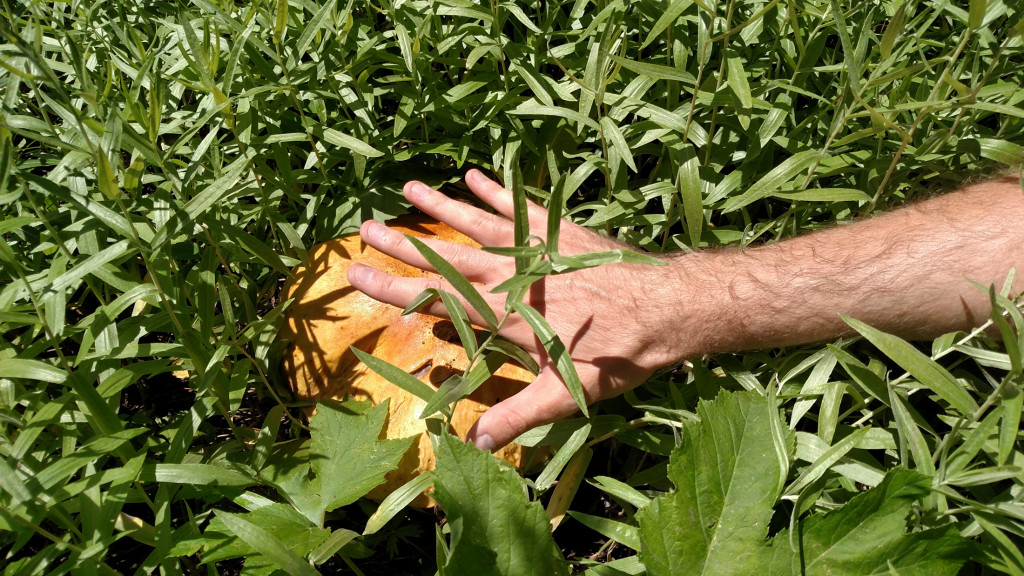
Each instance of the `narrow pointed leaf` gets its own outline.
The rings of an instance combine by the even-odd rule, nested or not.
[[[910,374],[923,385],[927,387],[963,415],[971,415],[978,409],[978,405],[972,397],[950,373],[905,341],[895,336],[887,334],[855,319],[844,317],[844,321],[852,327]]]
[[[589,416],[582,384],[577,373],[570,354],[558,336],[539,312],[527,304],[520,302],[513,305],[514,310],[519,313],[530,326],[541,341],[544,348],[554,363],[559,374],[577,405],[585,416]]]
[[[458,270],[419,239],[409,235],[405,236],[434,269],[451,284],[456,291],[460,293],[491,329],[496,329],[498,322],[494,312],[480,293]]]

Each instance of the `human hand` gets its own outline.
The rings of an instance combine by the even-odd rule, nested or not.
[[[675,267],[631,264],[613,264],[547,277],[533,284],[523,300],[543,314],[567,348],[575,364],[588,403],[620,394],[644,382],[656,369],[677,362],[697,349],[681,345],[682,328],[665,311],[679,299],[681,279]],[[482,449],[495,450],[531,428],[571,415],[578,408],[549,357],[527,322],[514,315],[502,327],[498,334],[529,351],[541,368],[535,381],[519,393],[492,406],[471,429],[466,437]],[[485,246],[513,246],[512,193],[474,169],[465,176],[472,192],[499,213],[493,213],[453,200],[419,182],[408,182],[403,193],[414,206]],[[505,295],[488,291],[515,273],[514,259],[465,246],[427,239],[423,241],[479,287],[487,302],[500,318],[504,309]],[[403,308],[426,288],[455,291],[442,279],[395,277],[366,266],[354,264],[347,271],[350,284],[373,298]],[[409,264],[427,270],[433,269],[401,233],[369,220],[359,230],[363,241],[380,251]],[[567,256],[630,247],[564,220],[560,228],[559,253]],[[531,235],[545,237],[547,210],[531,203],[528,209]],[[443,304],[436,302],[423,309],[426,313],[447,317]],[[481,317],[467,304],[471,320],[479,326],[485,325]]]

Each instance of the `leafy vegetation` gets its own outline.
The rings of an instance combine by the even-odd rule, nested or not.
[[[691,367],[663,372],[634,393],[590,408],[589,415],[526,433],[521,442],[554,449],[538,475],[519,475],[439,432],[438,470],[404,492],[408,499],[433,481],[445,518],[402,507],[402,491],[381,505],[359,498],[396,462],[404,443],[377,441],[383,410],[354,403],[323,405],[309,424],[278,372],[281,283],[313,244],[406,211],[399,188],[414,177],[459,195],[461,172],[473,165],[495,175],[522,198],[654,252],[771,242],[909,201],[1024,162],[1024,15],[1018,3],[999,0],[944,1],[704,0],[543,2],[293,0],[185,3],[122,0],[107,2],[3,2],[0,7],[0,540],[4,574],[95,573],[465,573],[674,574],[674,561],[697,573],[819,573],[827,571],[1024,574],[1024,461],[1020,433],[1024,317],[1003,286],[989,290],[995,312],[985,328],[915,346],[850,319],[863,339],[694,360]],[[524,247],[512,293],[541,276],[600,261],[559,259],[552,239],[547,258]],[[686,519],[691,493],[712,510],[705,524]],[[738,482],[763,487],[754,494],[729,489]],[[519,306],[541,335],[544,319]],[[831,548],[840,523],[851,537]]]

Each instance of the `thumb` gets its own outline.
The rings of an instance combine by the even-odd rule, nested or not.
[[[509,443],[523,433],[535,427],[553,422],[574,413],[578,408],[556,371],[551,367],[545,367],[534,381],[518,393],[492,406],[480,417],[467,434],[466,441],[475,443],[476,447],[483,450],[494,451]]]

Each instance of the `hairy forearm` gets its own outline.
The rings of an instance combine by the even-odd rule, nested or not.
[[[1015,178],[983,183],[882,215],[757,248],[699,253],[674,259],[671,267],[682,285],[691,287],[685,296],[687,318],[702,325],[694,350],[678,349],[681,355],[730,351],[800,344],[836,338],[852,332],[840,317],[846,315],[908,338],[927,338],[951,331],[968,329],[983,323],[991,311],[988,296],[969,281],[1001,287],[1013,266],[1019,271],[1013,292],[1024,290],[1024,194]]]

